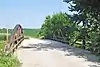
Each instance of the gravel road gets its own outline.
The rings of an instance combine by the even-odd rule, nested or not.
[[[34,38],[29,38],[31,39],[26,39],[22,42],[20,47],[15,53],[15,54],[18,58],[22,64],[22,66],[20,67],[100,67],[100,64],[98,63],[97,62],[98,57],[94,55],[93,55],[88,51],[87,51],[77,48],[69,46],[69,45],[54,41],[50,40],[42,40]]]

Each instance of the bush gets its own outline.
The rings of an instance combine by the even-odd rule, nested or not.
[[[67,43],[71,43],[72,40],[74,36],[74,31],[76,30],[76,26],[74,24],[70,19],[69,15],[68,15],[65,13],[59,12],[61,13],[55,13],[57,14],[50,15],[46,17],[44,23],[41,28],[40,32],[38,33],[38,37],[44,39],[53,39],[61,42],[65,42],[66,40]]]
[[[18,67],[20,64],[16,57],[15,57],[11,55],[7,55],[7,57],[3,51],[0,51],[0,67]]]

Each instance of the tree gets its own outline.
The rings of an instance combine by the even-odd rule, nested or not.
[[[39,31],[39,36],[42,36],[44,38],[52,39],[56,40],[65,41],[68,43],[72,43],[71,42],[74,36],[74,30],[76,30],[74,23],[72,22],[66,13],[64,13],[60,12],[60,13],[53,14],[52,16],[47,16],[45,20],[43,25],[42,25],[40,33]]]
[[[100,22],[100,18],[99,17],[100,17],[100,0],[64,0],[66,2],[70,4],[70,7],[69,7],[70,11],[72,11],[73,12],[74,11],[74,12],[77,12],[77,14],[74,15],[75,17],[77,18],[76,20],[80,20],[80,18],[83,18],[83,19],[88,21],[88,23],[86,22],[89,26],[92,26],[93,28],[96,27],[96,28],[100,28],[100,23],[99,22]],[[95,25],[95,26],[92,26],[92,25]],[[81,17],[79,18],[79,17]],[[76,17],[77,16],[77,17]],[[82,21],[83,21],[83,20]],[[80,22],[80,21],[79,21]]]
[[[97,40],[100,40],[100,36],[98,36],[99,34],[97,33],[100,33],[100,17],[99,19],[100,15],[100,0],[63,0],[71,5],[70,6],[69,8],[71,12],[75,12],[77,13],[73,14],[72,20],[78,24],[80,23],[83,24],[82,27],[84,29],[80,29],[83,31],[82,37],[83,35],[82,41],[83,39],[83,44],[85,44],[85,46],[86,46],[85,42],[86,44],[86,38],[89,38],[87,39],[89,40],[91,44],[90,43],[89,49],[90,49],[95,52],[98,53],[100,53],[100,49],[97,48],[100,48],[99,43],[100,45],[100,41]],[[90,38],[87,37],[89,36]],[[94,33],[94,37],[93,35]]]

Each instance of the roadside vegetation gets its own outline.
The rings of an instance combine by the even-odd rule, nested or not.
[[[45,19],[44,23],[41,28],[41,30],[38,34],[39,37],[42,38],[47,39],[51,39],[59,41],[68,43],[70,45],[80,48],[91,51],[91,52],[95,54],[100,55],[100,1],[98,0],[88,0],[90,1],[86,0],[65,0],[63,1],[69,4],[70,4],[69,9],[71,12],[74,12],[73,15],[69,15],[66,13],[61,13],[63,12],[52,14],[54,15],[48,15]],[[95,4],[96,2],[96,6]]]
[[[6,28],[2,28],[4,29],[0,29],[0,67],[19,67],[20,66],[20,62],[18,61],[17,57],[16,57],[12,55],[7,55],[7,57],[3,51],[2,51],[5,45],[6,41]],[[40,30],[41,29],[24,29],[24,32],[25,36],[34,37],[36,38],[38,33]],[[11,33],[12,29],[10,29],[8,30],[9,34]]]
[[[17,58],[18,57],[16,57],[12,55],[7,55],[3,52],[4,44],[5,46],[5,41],[4,40],[0,40],[0,67],[17,67],[21,64],[20,63]]]
[[[17,58],[12,55],[7,55],[7,57],[3,51],[0,51],[0,67],[19,67],[20,65],[20,64]]]
[[[7,55],[7,57],[3,51],[2,51],[5,45],[6,39],[6,31],[7,33],[6,28],[2,28],[4,29],[0,29],[0,67],[19,67],[20,66],[20,62],[18,61],[17,57],[16,57],[12,55]],[[34,37],[36,38],[38,33],[40,30],[41,29],[24,29],[24,32],[25,36]],[[8,29],[9,35],[11,33],[12,29]]]
[[[91,51],[91,52],[100,56],[100,1],[98,0],[65,0],[63,1],[71,5],[69,7],[70,12],[74,12],[73,15],[69,15],[66,13],[58,12],[60,13],[55,13],[52,15],[48,15],[45,19],[44,23],[41,27],[41,29],[24,29],[25,36],[36,37],[38,37],[44,39],[50,39],[66,43],[72,46],[74,46],[82,49]],[[6,32],[5,29],[2,29],[1,32],[4,33]],[[5,39],[5,35],[4,37],[1,37],[1,39]],[[9,29],[9,32],[11,32],[11,29]],[[2,48],[3,46],[0,45]],[[2,61],[2,58],[1,59]]]
[[[4,45],[5,47],[6,38],[5,31],[4,30],[0,31],[1,34],[3,32],[5,34],[1,35],[0,36],[0,67],[19,67],[20,63],[17,58],[18,57],[16,57],[12,55],[6,55],[3,51]]]
[[[6,28],[2,28],[4,29],[0,29],[0,67],[19,67],[20,66],[20,62],[18,61],[17,57],[16,57],[12,55],[7,55],[7,57],[3,51],[2,51],[5,45],[6,41],[6,31],[7,33]],[[36,38],[38,33],[40,30],[41,29],[24,29],[24,34],[25,36],[34,37]],[[12,31],[12,29],[8,29],[9,35]]]

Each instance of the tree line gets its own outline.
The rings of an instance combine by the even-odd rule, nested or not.
[[[69,4],[70,4],[69,9],[69,11],[74,12],[73,15],[69,15],[66,13],[61,13],[63,12],[56,13],[52,15],[48,15],[45,19],[44,23],[41,28],[41,30],[38,34],[39,37],[47,39],[51,39],[61,41],[63,41],[70,45],[78,47],[84,49],[88,50],[96,54],[100,54],[100,3],[99,5],[100,1],[100,0],[65,0],[63,1]]]

